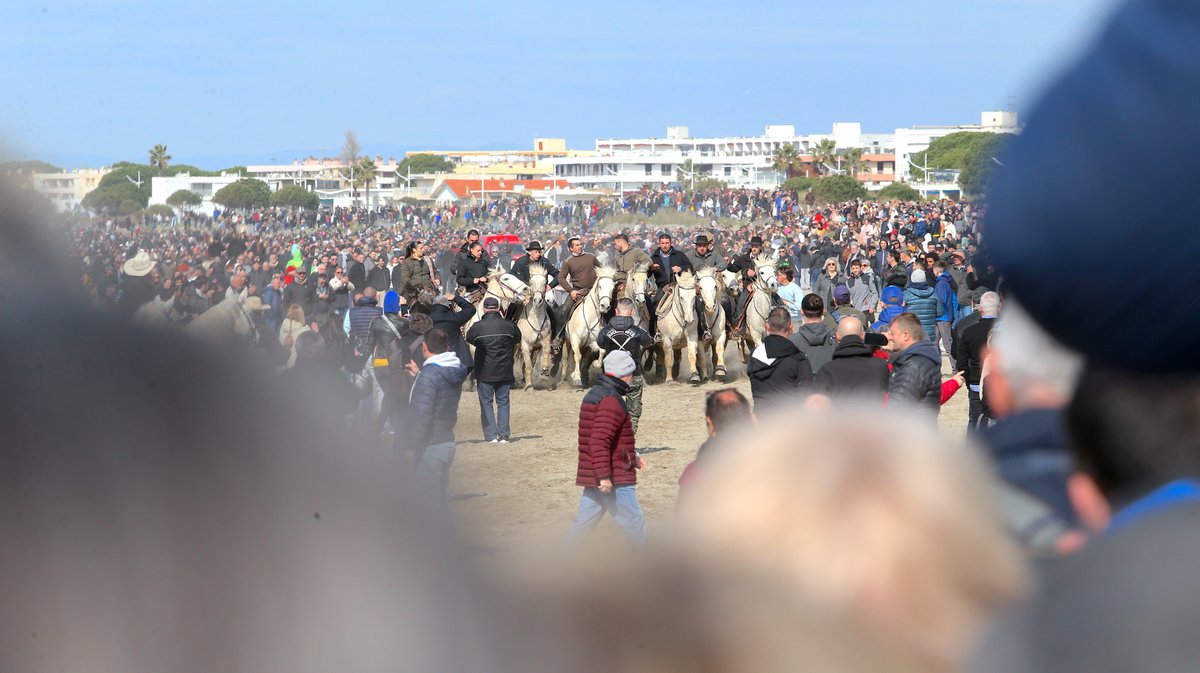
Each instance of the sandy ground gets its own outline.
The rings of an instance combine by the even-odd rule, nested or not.
[[[465,542],[484,554],[505,555],[520,548],[550,544],[562,539],[572,521],[582,490],[574,484],[576,470],[578,410],[584,392],[561,384],[557,390],[514,390],[511,396],[511,427],[515,441],[505,446],[483,443],[478,400],[474,392],[463,392],[456,432],[459,442],[450,479],[458,530]],[[728,384],[709,382],[700,385],[662,384],[648,386],[644,394],[644,408],[636,444],[647,460],[647,469],[639,474],[638,495],[652,539],[657,529],[669,524],[676,498],[678,477],[706,437],[702,401],[707,392],[730,384],[750,396],[749,384],[743,374],[739,355],[730,347],[727,360],[733,380]],[[967,398],[965,388],[941,408],[940,425],[943,431],[956,434],[965,432],[967,421]],[[611,521],[606,518],[600,529],[612,528]]]

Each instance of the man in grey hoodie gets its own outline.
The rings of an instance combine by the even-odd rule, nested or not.
[[[801,300],[802,323],[789,338],[807,358],[813,371],[817,371],[825,364],[831,361],[833,352],[836,346],[836,339],[833,331],[826,322],[824,318],[825,304],[821,297],[811,292]]]

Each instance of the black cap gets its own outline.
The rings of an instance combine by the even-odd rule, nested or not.
[[[761,247],[763,244],[763,239],[759,236],[753,236],[750,240],[750,246],[757,246]]]
[[[483,302],[483,307],[485,310],[494,309],[498,310],[500,306],[498,299],[494,297],[487,297]]]

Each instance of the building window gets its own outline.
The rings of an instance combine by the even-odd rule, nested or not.
[[[724,169],[724,175],[728,177],[732,175],[732,168],[729,166],[725,166]]]
[[[651,176],[653,173],[653,164],[644,164],[644,171],[646,176]]]
[[[660,166],[662,175],[670,175],[672,171],[672,164],[663,164]]]

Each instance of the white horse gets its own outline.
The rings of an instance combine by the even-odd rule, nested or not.
[[[573,310],[567,323],[567,335],[570,348],[570,356],[574,358],[571,381],[575,386],[583,387],[583,375],[591,361],[584,362],[587,356],[601,354],[596,340],[604,323],[604,315],[610,309],[615,288],[614,269],[610,267],[597,267],[596,272],[596,282],[581,302]]]
[[[629,299],[634,302],[635,308],[633,316],[635,325],[646,329],[649,317],[647,305],[648,267],[640,264],[628,273],[621,297]]]
[[[548,308],[545,296],[549,281],[549,276],[545,267],[536,261],[529,264],[529,300],[524,304],[517,317],[517,324],[521,333],[521,349],[523,360],[524,381],[527,389],[534,386],[533,362],[535,353],[540,352],[541,358],[540,375],[548,378],[552,366],[551,341],[551,328]]]
[[[725,377],[727,373],[725,365],[724,354],[727,338],[725,326],[726,317],[722,301],[724,294],[717,273],[713,267],[706,267],[697,272],[696,277],[697,291],[703,305],[704,319],[712,338],[700,340],[700,367],[707,373],[712,372],[707,378]],[[711,368],[715,361],[715,369]]]
[[[665,380],[669,382],[675,381],[674,366],[676,351],[686,348],[691,370],[690,383],[700,383],[700,374],[697,368],[697,352],[699,341],[698,337],[695,301],[697,294],[697,285],[695,276],[688,270],[676,276],[674,289],[670,298],[659,302],[657,309],[657,330],[662,338],[663,362]]]
[[[170,299],[164,301],[156,295],[152,300],[144,304],[134,312],[131,319],[134,324],[155,329],[172,329],[176,327],[175,322],[171,316],[171,311],[176,299],[173,294]]]
[[[183,332],[200,338],[221,342],[253,346],[258,343],[260,336],[254,321],[243,305],[243,297],[238,294],[219,303],[193,318],[183,329]]]
[[[776,260],[765,256],[760,256],[754,260],[756,268],[756,274],[753,290],[748,300],[745,310],[745,330],[740,345],[743,362],[748,364],[749,358],[758,344],[762,343],[766,333],[766,319],[773,306],[773,297],[777,291],[778,283],[776,276]]]

